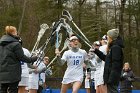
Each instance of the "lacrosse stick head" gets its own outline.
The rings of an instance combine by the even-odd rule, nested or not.
[[[72,21],[72,17],[70,13],[68,12],[70,11],[64,10],[62,12],[62,16],[63,16],[67,17],[69,21]]]
[[[39,41],[40,39],[44,34],[47,29],[49,29],[49,26],[48,25],[44,23],[45,24],[41,24],[40,27],[40,31],[37,33],[39,33],[38,38]]]
[[[44,23],[40,25],[40,29],[45,29],[43,30],[49,29],[49,26],[45,23]]]
[[[74,34],[72,29],[68,23],[67,24],[66,19],[64,19],[64,23],[63,26],[66,30],[70,38],[73,34]]]
[[[66,19],[65,18],[61,18],[58,20],[62,23],[65,23],[66,21]]]
[[[34,51],[33,51],[32,55],[38,56],[39,57],[43,57],[45,55],[44,51],[43,51],[39,49]]]

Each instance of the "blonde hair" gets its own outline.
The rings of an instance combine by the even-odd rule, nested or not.
[[[16,32],[16,27],[12,26],[6,26],[5,29],[6,34],[14,34],[12,33]]]
[[[108,37],[108,41],[106,50],[107,54],[109,53],[111,44],[112,44],[113,40],[109,35]]]

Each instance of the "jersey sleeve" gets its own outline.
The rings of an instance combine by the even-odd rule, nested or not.
[[[84,58],[86,62],[88,60],[88,56],[86,51],[84,49]]]
[[[66,50],[63,54],[61,59],[65,61],[67,60],[67,56],[68,52]]]
[[[31,57],[31,54],[28,49],[24,48],[23,49],[24,53],[27,57]]]

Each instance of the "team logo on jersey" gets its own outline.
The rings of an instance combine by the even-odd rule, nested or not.
[[[83,58],[83,56],[69,56],[70,60],[72,57],[73,59],[78,58]]]

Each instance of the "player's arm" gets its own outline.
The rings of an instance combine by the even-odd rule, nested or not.
[[[65,62],[65,60],[63,58],[62,60],[60,56],[57,56],[57,63],[62,66]]]

